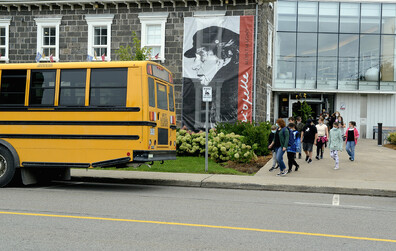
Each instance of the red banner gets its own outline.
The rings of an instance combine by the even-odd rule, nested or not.
[[[253,74],[253,61],[254,29],[254,16],[240,16],[240,27],[239,50],[239,64],[238,87],[238,120],[245,122],[252,121],[252,111],[253,101],[252,96]]]

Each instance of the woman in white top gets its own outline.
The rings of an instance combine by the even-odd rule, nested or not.
[[[323,156],[325,145],[328,140],[328,128],[324,123],[324,118],[322,117],[320,117],[318,122],[319,122],[316,126],[318,135],[317,142],[317,153],[316,158],[317,160],[322,159],[323,159]],[[319,156],[320,153],[320,158]]]

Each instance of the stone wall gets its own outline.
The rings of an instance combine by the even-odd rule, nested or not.
[[[62,16],[60,28],[60,39],[59,43],[60,51],[60,62],[71,61],[85,61],[87,56],[88,26],[85,18],[85,14],[113,14],[111,56],[112,60],[118,60],[114,52],[121,45],[132,44],[131,31],[136,31],[139,37],[141,26],[138,16],[140,12],[170,12],[166,24],[165,60],[164,65],[174,73],[177,120],[181,122],[182,96],[182,82],[183,24],[184,17],[192,17],[195,11],[216,11],[221,10],[226,11],[226,16],[256,15],[256,4],[251,0],[246,6],[246,1],[237,0],[235,7],[232,0],[222,6],[214,0],[210,7],[207,2],[200,2],[198,7],[195,2],[189,2],[187,7],[181,2],[176,2],[176,7],[171,3],[164,2],[164,8],[158,3],[152,3],[154,8],[150,8],[149,4],[142,3],[141,8],[131,6],[129,10],[125,4],[119,4],[117,9],[114,5],[109,4],[105,10],[101,5],[97,10],[87,6],[83,9],[79,6],[75,6],[73,11],[69,6],[64,6],[62,10],[55,5],[51,11],[46,5],[40,12],[38,7],[32,6],[30,11],[24,6],[19,12],[14,6],[9,13],[5,7],[0,10],[0,17],[13,16],[10,26],[9,55],[10,63],[35,62],[37,35],[37,28],[34,18],[39,17]],[[273,22],[273,10],[268,7],[268,2],[258,6],[259,17],[258,24],[257,96],[256,121],[265,120],[266,103],[265,98],[267,83],[271,84],[272,77],[271,73],[272,69],[267,68],[267,36],[268,32],[267,21]]]

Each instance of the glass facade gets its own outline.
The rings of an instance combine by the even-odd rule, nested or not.
[[[277,4],[277,30],[275,54],[275,67],[274,71],[275,79],[274,87],[278,89],[323,90],[339,90],[352,91],[356,90],[369,91],[396,91],[396,4],[380,3],[313,2],[284,1],[280,0]]]

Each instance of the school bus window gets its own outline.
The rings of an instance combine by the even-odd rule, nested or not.
[[[166,86],[162,84],[157,83],[157,108],[165,110],[168,110],[168,106],[167,95]]]
[[[126,106],[127,80],[127,68],[110,68],[106,69],[91,69],[90,95],[90,106]]]
[[[149,106],[154,107],[155,107],[155,88],[154,79],[150,78],[148,78],[148,82],[149,96]]]
[[[29,98],[29,105],[45,105],[50,106],[54,105],[55,84],[56,78],[56,70],[31,70],[31,76]]]
[[[0,99],[0,105],[24,105],[25,97],[26,80],[27,70],[3,70],[1,78]]]
[[[86,75],[86,69],[66,69],[61,71],[60,80],[60,96],[59,105],[64,106],[84,106],[85,102],[85,97]]]
[[[171,85],[169,88],[169,110],[173,112],[174,110],[174,103],[173,99],[174,101],[173,94],[174,96],[173,92],[173,88]]]

